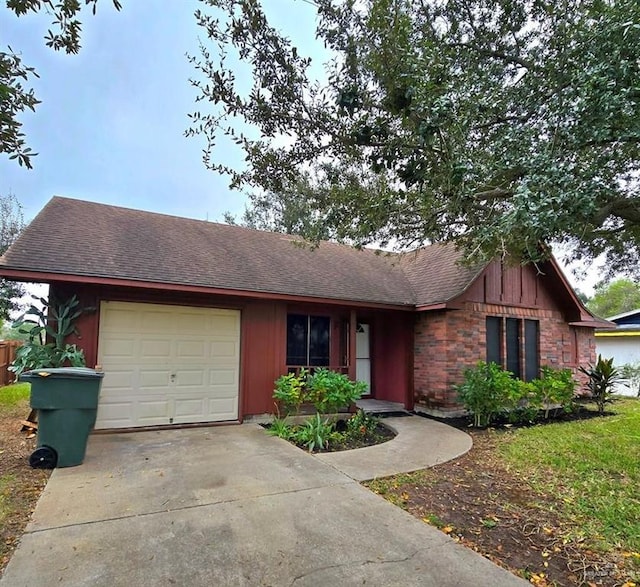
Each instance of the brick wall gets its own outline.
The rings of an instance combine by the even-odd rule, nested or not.
[[[421,313],[416,316],[414,360],[414,384],[416,408],[445,412],[454,412],[460,409],[453,386],[461,382],[464,369],[486,359],[486,316],[492,316],[539,320],[539,342],[540,364],[560,368],[571,368],[582,383],[582,377],[577,371],[577,367],[595,361],[595,339],[591,328],[572,327],[567,324],[561,312],[536,308],[509,307],[475,302],[466,302],[463,309]],[[520,354],[524,357],[524,347]]]

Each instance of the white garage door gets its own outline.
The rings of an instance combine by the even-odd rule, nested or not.
[[[98,359],[105,373],[101,391],[96,428],[116,428],[233,420],[238,418],[239,361],[240,345],[240,312],[233,310],[119,302],[101,302]]]

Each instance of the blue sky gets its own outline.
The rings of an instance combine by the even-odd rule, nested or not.
[[[28,171],[6,157],[0,158],[0,193],[13,192],[24,207],[26,220],[31,220],[53,194],[201,219],[220,220],[224,211],[241,212],[244,206],[243,195],[227,190],[228,180],[206,169],[201,158],[203,137],[187,138],[182,135],[190,123],[187,115],[195,109],[196,90],[187,81],[196,73],[185,54],[199,55],[198,39],[202,34],[192,13],[201,5],[197,0],[124,0],[122,12],[115,11],[110,0],[100,0],[95,18],[88,12],[81,17],[83,28],[81,52],[75,56],[55,52],[46,47],[43,40],[51,19],[47,14],[16,17],[2,5],[0,9],[0,42],[22,53],[24,63],[35,67],[41,78],[30,80],[41,103],[35,112],[21,116],[29,145],[39,154],[33,160],[34,169]],[[313,44],[314,8],[302,0],[272,0],[268,4],[278,26],[293,33],[301,43]],[[218,155],[228,160],[240,159],[224,145]]]

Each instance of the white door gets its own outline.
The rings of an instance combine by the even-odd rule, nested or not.
[[[370,346],[370,325],[365,323],[358,323],[356,331],[356,380],[367,383],[367,393],[371,393],[371,369]]]
[[[240,311],[232,310],[121,302],[101,302],[98,361],[105,373],[101,390],[96,428],[115,428],[233,420],[238,418],[239,369],[240,347]]]

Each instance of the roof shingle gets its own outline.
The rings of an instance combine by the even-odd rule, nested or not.
[[[463,292],[478,274],[479,268],[466,268],[458,265],[459,253],[451,245],[434,245],[401,255],[356,249],[345,245],[323,242],[316,248],[309,247],[298,237],[203,221],[177,217],[54,196],[0,260],[0,268],[66,275],[111,278],[277,294],[406,306],[423,305],[446,301]]]

